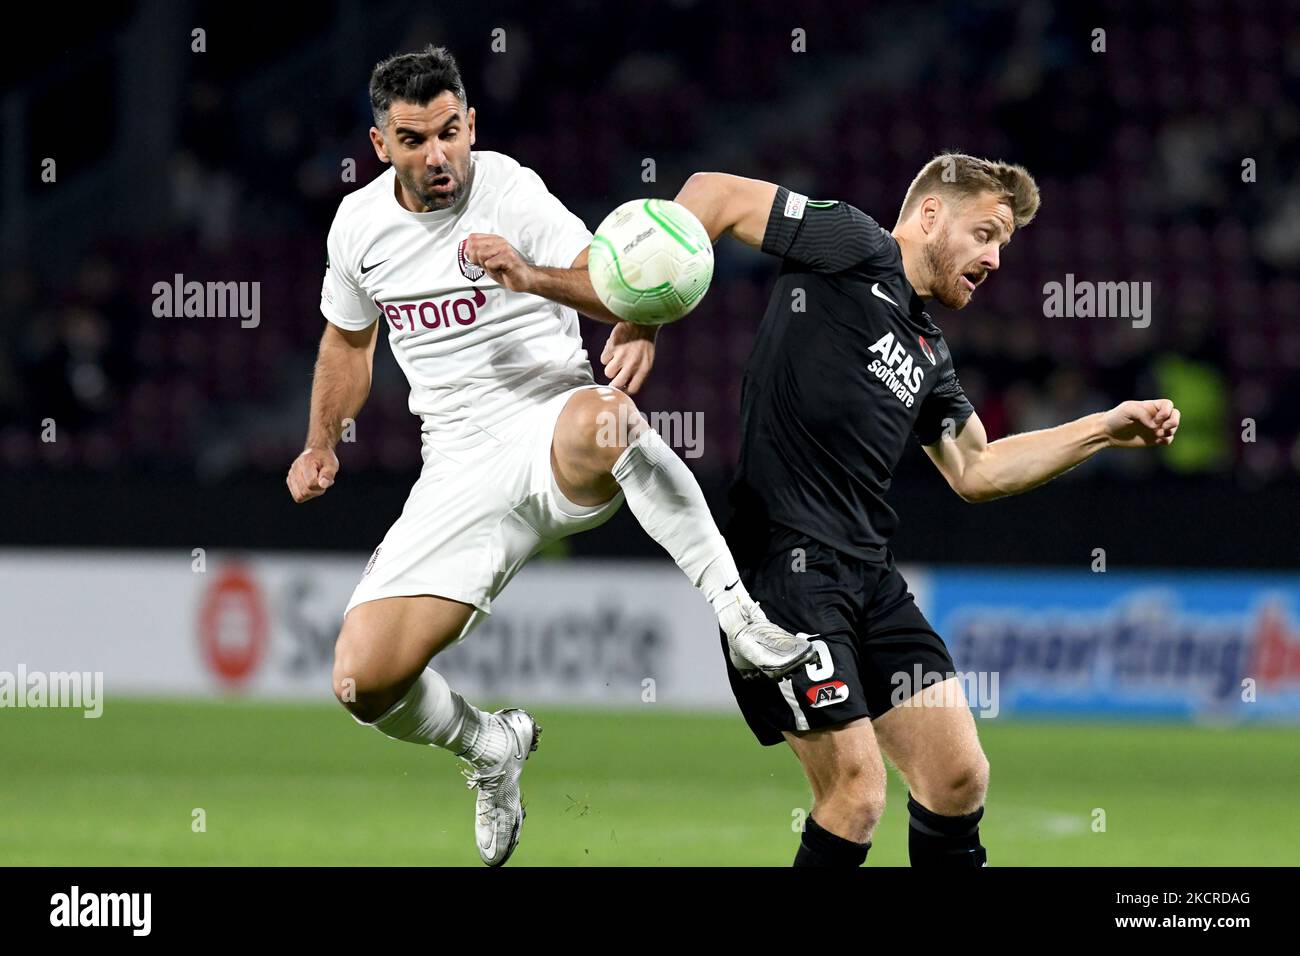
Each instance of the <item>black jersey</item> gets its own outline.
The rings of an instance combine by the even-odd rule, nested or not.
[[[732,517],[728,534],[738,555],[752,553],[772,523],[794,529],[850,555],[870,561],[884,561],[886,545],[897,524],[897,516],[884,499],[910,433],[924,445],[940,440],[947,420],[954,429],[974,412],[955,375],[949,350],[904,273],[899,246],[892,236],[865,213],[842,202],[814,202],[780,187],[770,213],[761,249],[784,260],[743,377],[741,406],[741,444],[738,476],[731,490]]]

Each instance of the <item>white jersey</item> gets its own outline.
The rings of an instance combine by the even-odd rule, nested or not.
[[[500,234],[532,265],[568,268],[593,237],[582,222],[549,193],[536,173],[499,152],[472,151],[470,187],[453,208],[416,214],[397,201],[395,170],[391,168],[342,200],[328,235],[328,257],[320,307],[327,320],[344,329],[362,331],[383,317],[392,350],[410,385],[409,409],[422,419],[423,454],[455,459],[494,440],[493,427],[507,428],[512,416],[570,388],[594,382],[574,310],[534,295],[508,291],[464,258],[464,242],[470,233]]]

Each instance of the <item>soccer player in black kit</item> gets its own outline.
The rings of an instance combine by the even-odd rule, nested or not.
[[[864,862],[886,798],[885,753],[909,786],[909,853],[912,866],[977,867],[987,863],[979,832],[990,770],[946,645],[917,608],[887,544],[898,520],[884,498],[909,436],[913,434],[956,493],[972,503],[1026,491],[1076,466],[1103,448],[1156,446],[1171,443],[1181,417],[1170,400],[1131,401],[1059,426],[991,441],[960,386],[943,334],[925,310],[927,299],[960,310],[994,270],[1013,232],[1029,223],[1039,207],[1038,188],[1023,167],[949,152],[929,161],[911,184],[892,233],[849,204],[808,198],[774,184],[717,173],[695,173],[675,198],[698,216],[715,242],[723,233],[784,260],[743,379],[741,418],[742,441],[728,536],[745,585],[775,624],[816,637],[819,658],[780,682],[743,680],[727,661],[733,691],[749,727],[764,746],[787,740],[805,770],[814,796],[794,865],[859,866]],[[910,686],[915,674],[935,675],[926,688]]]

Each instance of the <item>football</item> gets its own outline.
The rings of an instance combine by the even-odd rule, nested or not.
[[[608,309],[623,320],[643,325],[661,325],[679,320],[693,310],[707,291],[713,274],[714,262],[712,243],[701,221],[678,202],[655,199],[638,199],[621,204],[600,223],[591,245],[587,267],[595,292]]]

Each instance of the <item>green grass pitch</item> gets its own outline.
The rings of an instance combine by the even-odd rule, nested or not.
[[[338,706],[223,701],[109,700],[100,720],[61,710],[0,710],[0,865],[479,865],[472,832],[473,800],[450,754],[393,741],[358,725]],[[1295,729],[981,721],[978,727],[992,766],[992,784],[982,831],[992,865],[1295,865],[1300,862],[1300,814],[1295,813],[1300,756]],[[759,748],[737,715],[676,715],[647,705],[642,711],[612,713],[536,708],[544,736],[522,779],[528,817],[513,865],[789,865],[797,843],[795,810],[809,807],[808,786],[787,747]],[[888,811],[875,836],[870,865],[907,865],[905,787],[891,770]],[[193,811],[203,809],[207,831],[193,832]],[[1093,831],[1094,809],[1105,811],[1105,832]]]

